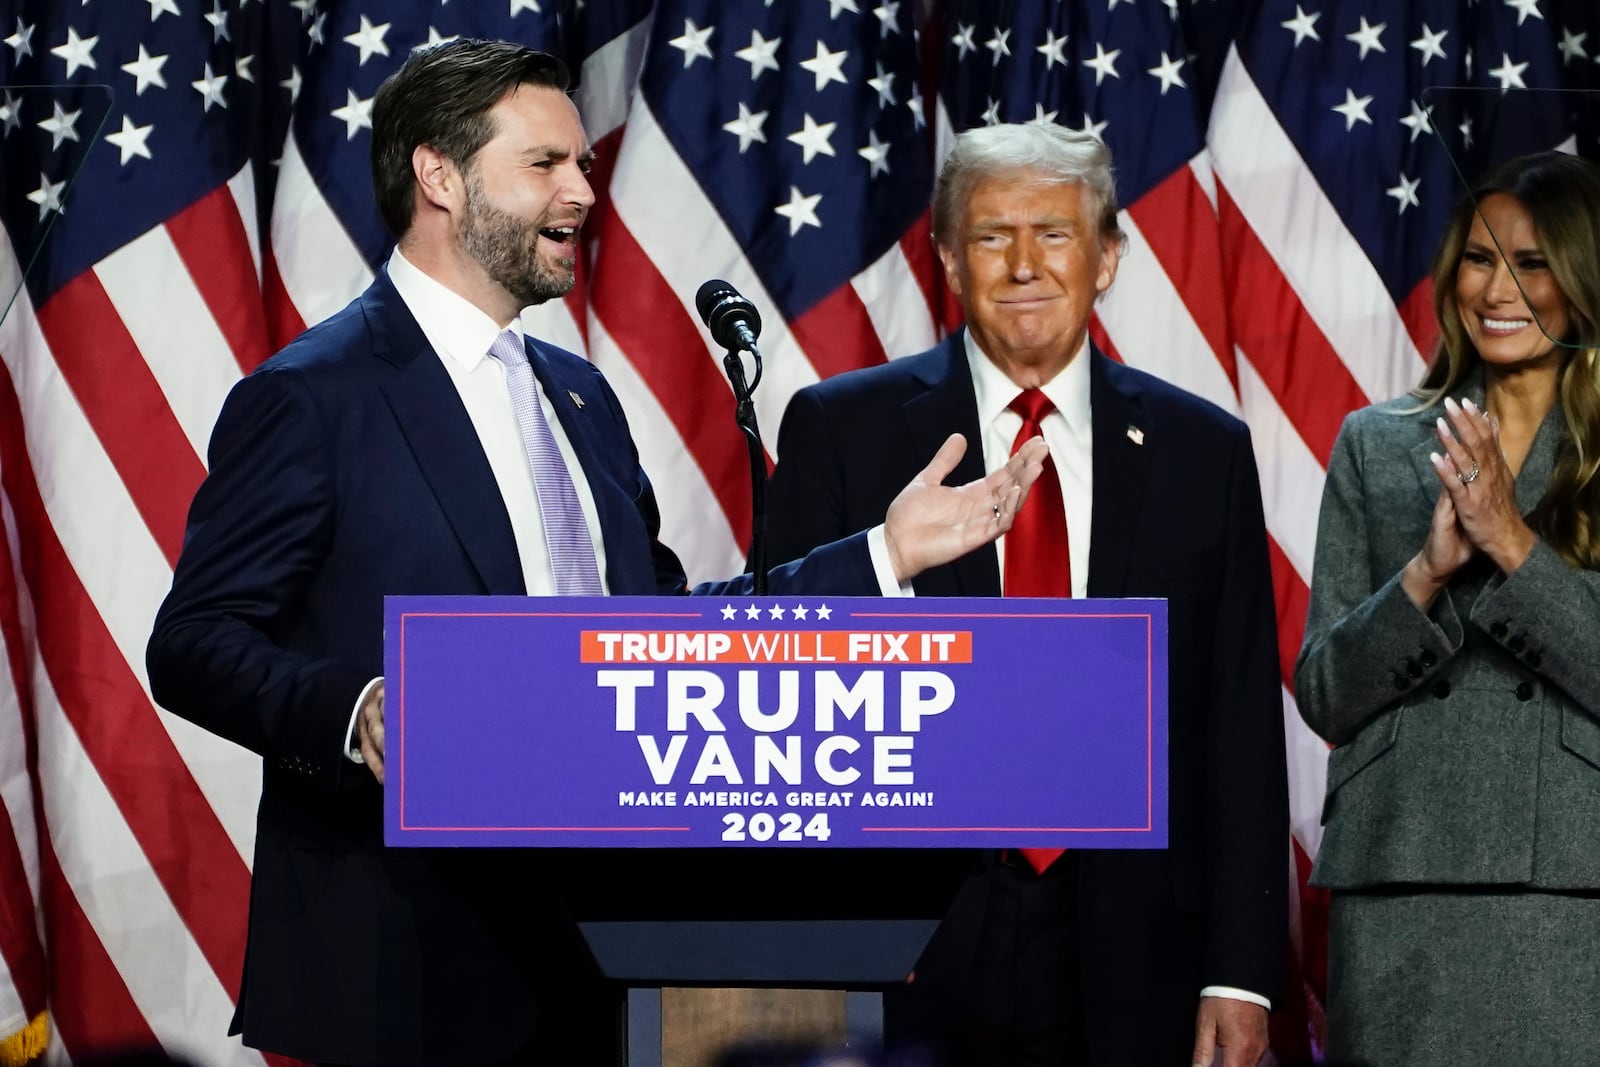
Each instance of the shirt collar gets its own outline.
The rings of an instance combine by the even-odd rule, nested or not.
[[[1090,347],[1086,334],[1079,351],[1055,377],[1041,386],[1041,390],[1052,402],[1076,439],[1087,439],[1092,424],[1090,398]],[[979,347],[970,330],[963,329],[964,351],[972,373],[980,426],[988,426],[1002,413],[1021,390]]]
[[[397,245],[386,264],[390,279],[436,352],[471,373],[485,357],[491,345],[504,329],[480,309],[406,259]],[[508,326],[525,341],[519,317]]]

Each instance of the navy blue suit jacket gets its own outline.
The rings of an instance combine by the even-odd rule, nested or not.
[[[1274,997],[1281,985],[1287,926],[1288,820],[1280,677],[1268,552],[1257,474],[1247,428],[1238,419],[1180,389],[1090,350],[1094,492],[1087,595],[1098,597],[1165,597],[1169,600],[1170,847],[1163,851],[1080,851],[1080,912],[1095,918],[1083,924],[1085,987],[1092,1042],[1104,1035],[1113,1062],[1143,1062],[1127,1042],[1150,1028],[1152,1014],[1141,999],[1169,986],[1189,1004],[1186,1025],[1192,1037],[1194,999],[1203,985],[1228,985]],[[772,558],[788,558],[881,521],[897,486],[926,464],[951,431],[964,434],[970,447],[949,480],[958,484],[984,475],[981,436],[970,369],[959,332],[928,352],[832,378],[795,394],[780,432],[779,462],[768,490],[767,516]],[[918,595],[999,596],[1002,581],[995,547],[986,546],[914,579]],[[1070,692],[1060,704],[1043,712],[1071,714]]]
[[[151,688],[160,705],[264,756],[244,985],[235,1022],[249,1045],[320,1061],[474,1062],[504,1057],[526,1039],[551,972],[552,945],[565,931],[543,889],[552,875],[538,855],[510,850],[385,850],[381,834],[381,789],[366,769],[342,758],[345,735],[359,692],[382,671],[383,597],[387,594],[525,594],[511,523],[478,439],[452,380],[384,272],[360,298],[266,362],[231,391],[212,435],[208,474],[194,500],[172,590],[159,611],[147,653]],[[530,360],[568,435],[595,500],[606,548],[608,589],[615,594],[678,594],[688,592],[677,556],[658,540],[658,510],[616,397],[592,364],[552,346],[530,342]],[[877,589],[864,537],[856,537],[771,572],[771,593],[871,594]],[[697,588],[707,594],[748,592],[749,579],[741,578]]]

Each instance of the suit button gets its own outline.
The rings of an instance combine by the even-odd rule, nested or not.
[[[1427,649],[1423,649],[1419,657],[1420,661],[1424,667],[1430,669],[1437,665],[1438,660],[1436,654],[1431,650]]]
[[[1431,692],[1434,697],[1441,700],[1447,698],[1451,690],[1451,685],[1447,679],[1439,679],[1432,687]]]
[[[1402,691],[1407,689],[1410,683],[1408,678],[1403,674],[1397,672],[1394,676],[1395,689]]]
[[[1516,695],[1519,700],[1525,702],[1531,700],[1534,694],[1534,684],[1528,681],[1523,681],[1516,688]]]
[[[1523,637],[1519,635],[1511,638],[1508,643],[1508,648],[1514,653],[1519,653],[1523,652],[1526,646]]]
[[[1507,624],[1502,621],[1491,624],[1490,631],[1491,635],[1498,640],[1504,638],[1508,631]]]
[[[1541,661],[1541,657],[1539,652],[1535,650],[1530,650],[1523,659],[1532,667],[1536,668],[1540,666]]]
[[[1422,666],[1414,659],[1408,659],[1406,666],[1406,672],[1413,680],[1421,677],[1423,673]]]

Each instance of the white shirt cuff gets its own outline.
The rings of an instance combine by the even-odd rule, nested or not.
[[[886,529],[884,524],[880,524],[868,530],[867,537],[870,556],[879,587],[881,597],[912,597],[914,593],[910,582],[901,583],[896,579],[886,543]]]
[[[1270,1011],[1271,1003],[1269,999],[1255,993],[1233,987],[1223,986],[1206,986],[1200,992],[1201,997],[1215,997],[1238,1000],[1258,1005]]]
[[[383,680],[381,676],[369,681],[358,697],[347,728],[344,747],[344,758],[358,764],[365,764],[360,749],[357,721],[361,708],[375,688]]]

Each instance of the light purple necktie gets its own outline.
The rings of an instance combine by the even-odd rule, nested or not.
[[[558,595],[598,596],[603,594],[594,549],[572,477],[561,454],[540,403],[537,380],[533,374],[522,338],[512,328],[499,333],[488,353],[505,367],[507,383],[534,481]]]

